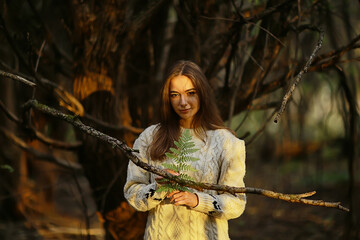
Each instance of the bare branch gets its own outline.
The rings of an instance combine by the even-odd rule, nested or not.
[[[359,34],[346,45],[339,48],[335,50],[328,52],[328,53],[317,56],[314,60],[314,64],[320,64],[319,62],[323,61],[321,60],[332,58],[330,59],[339,58],[344,54],[349,51],[353,49],[359,48],[360,46],[356,44],[360,39],[360,34]]]
[[[73,143],[69,143],[61,141],[56,140],[49,138],[40,132],[32,128],[32,129],[34,132],[37,139],[46,144],[56,148],[69,150],[78,149],[82,144],[82,142],[78,141],[77,141]]]
[[[256,22],[274,13],[275,12],[281,11],[282,8],[287,5],[293,2],[295,2],[295,0],[285,0],[284,2],[280,3],[266,9],[260,13],[252,17],[246,19],[247,21]]]
[[[254,26],[257,27],[262,30],[268,34],[277,41],[284,47],[286,47],[286,44],[284,43],[277,37],[268,30],[260,25],[257,24],[253,22],[248,21],[244,18],[240,21],[236,19],[232,19],[219,17],[212,17],[204,16],[204,15],[199,17],[210,20],[218,20],[234,22],[240,22],[245,21],[245,24],[249,24]]]
[[[7,109],[3,102],[0,99],[0,108],[11,121],[13,121],[18,124],[20,124],[23,122],[20,119]]]
[[[36,87],[36,84],[20,76],[16,75],[0,70],[0,75],[6,77],[11,78],[11,79],[19,81],[23,83],[32,87]]]
[[[138,128],[133,126],[117,125],[116,126],[103,121],[95,118],[90,115],[86,113],[85,114],[83,117],[83,118],[88,120],[92,122],[101,127],[108,128],[106,129],[121,131],[126,130],[136,134],[140,134],[144,129],[142,128]]]
[[[313,52],[310,56],[309,60],[306,63],[303,69],[298,73],[289,89],[283,98],[282,104],[274,120],[275,123],[277,123],[281,115],[284,111],[287,103],[296,87],[301,80],[303,76],[307,71],[314,59],[316,54],[322,46],[324,36],[324,32],[322,30],[320,33],[320,37],[318,43]]]
[[[67,169],[71,169],[79,171],[82,169],[80,165],[76,163],[70,162],[67,161],[62,159],[56,158],[54,156],[40,152],[33,148],[29,146],[24,141],[13,134],[7,130],[2,128],[0,128],[0,133],[7,138],[12,141],[12,142],[23,150],[29,153],[35,157],[35,160],[41,160],[53,163]]]
[[[34,71],[37,72],[37,71],[39,64],[42,53],[43,50],[46,42],[46,40],[44,40],[41,46],[39,51],[37,60],[36,62]]]
[[[314,195],[316,191],[300,194],[284,194],[262,189],[246,187],[234,187],[223,185],[204,183],[199,183],[192,181],[185,181],[163,170],[148,164],[140,160],[134,153],[139,151],[130,148],[123,142],[117,139],[107,135],[83,124],[77,117],[67,115],[45,105],[39,103],[35,100],[30,100],[23,106],[25,111],[32,107],[44,113],[63,120],[71,124],[87,134],[97,138],[109,144],[114,148],[118,148],[135,164],[145,170],[166,178],[180,184],[200,191],[205,189],[231,193],[231,194],[242,193],[257,194],[293,203],[301,203],[309,205],[328,207],[335,208],[345,211],[349,211],[348,209],[342,206],[340,202],[326,202],[322,200],[316,200],[304,199],[307,197]]]

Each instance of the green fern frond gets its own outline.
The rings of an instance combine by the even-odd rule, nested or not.
[[[174,154],[179,155],[180,155],[180,151],[178,149],[174,148],[170,148],[170,152],[171,150]]]
[[[194,168],[190,165],[183,163],[181,163],[177,165],[179,170],[182,171],[196,171],[198,170]]]
[[[192,162],[200,160],[195,157],[189,156],[189,154],[194,153],[200,149],[194,149],[195,143],[191,141],[192,137],[189,129],[186,129],[179,138],[179,141],[174,141],[174,145],[178,148],[170,148],[170,152],[165,153],[166,157],[170,159],[173,159],[176,164],[164,163],[162,165],[164,168],[172,170],[179,173],[178,178],[189,181],[193,181],[193,178],[186,174],[181,171],[198,171],[190,165],[185,162]],[[176,190],[192,192],[192,190],[186,187],[182,186],[177,183],[166,183],[161,186],[156,192],[171,192]]]
[[[178,176],[182,179],[188,181],[194,181],[194,179],[188,175],[183,173],[182,173]]]
[[[165,152],[165,156],[170,159],[173,159],[177,157],[177,155],[173,154],[167,152],[166,154]]]
[[[193,153],[199,150],[200,149],[196,149],[190,148],[192,149],[186,149],[183,151],[187,154]]]
[[[162,187],[157,190],[157,192],[170,192],[178,190],[179,191],[184,191],[193,192],[192,190],[186,187],[182,186],[178,184],[164,184]]]
[[[172,171],[179,172],[181,170],[178,166],[173,164],[168,163],[164,163],[161,165],[167,169],[174,170]]]
[[[188,156],[184,156],[184,161],[188,161],[186,162],[193,161],[198,161],[199,159],[195,157]]]

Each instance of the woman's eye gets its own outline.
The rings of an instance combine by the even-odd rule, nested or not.
[[[187,93],[189,94],[187,95],[192,96],[196,94],[196,91],[192,91]]]
[[[171,93],[170,96],[172,98],[174,98],[178,96],[178,94],[176,93]]]

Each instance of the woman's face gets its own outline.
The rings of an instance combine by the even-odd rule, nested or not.
[[[190,128],[193,119],[196,114],[199,110],[200,104],[199,98],[196,90],[191,80],[187,76],[182,75],[172,78],[170,84],[170,92],[169,94],[172,107],[175,111],[180,117],[180,125],[186,128]]]

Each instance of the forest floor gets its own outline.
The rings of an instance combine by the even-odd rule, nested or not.
[[[242,216],[229,222],[229,230],[231,239],[252,240],[270,240],[274,239],[281,240],[335,240],[360,239],[360,237],[355,238],[346,237],[347,227],[347,213],[338,209],[306,205],[295,203],[290,203],[248,193],[246,209]],[[342,179],[342,167],[331,169],[331,165],[328,165],[328,171],[314,174],[311,168],[305,170],[294,162],[289,162],[289,166],[284,166],[288,163],[249,163],[245,181],[247,186],[261,188],[286,193],[302,193],[317,190],[317,194],[310,199],[320,199],[334,202],[341,201],[344,207],[349,207],[347,182]],[[93,212],[91,220],[91,228],[87,233],[80,209],[72,209],[74,198],[72,194],[74,190],[61,189],[57,198],[58,214],[46,214],[30,217],[27,222],[9,223],[0,222],[0,239],[6,240],[10,239],[19,240],[32,239],[36,240],[47,239],[61,240],[76,239],[85,239],[88,232],[94,240],[103,239],[104,233],[94,211],[95,207],[91,207]],[[360,184],[357,183],[354,200],[355,217],[359,223]],[[321,176],[321,181],[317,178],[311,179],[314,175]],[[336,174],[330,174],[334,170]],[[94,205],[90,201],[89,206]],[[76,200],[77,205],[80,200]]]
[[[230,221],[229,228],[231,239],[235,239],[270,240],[274,239],[319,240],[351,239],[343,237],[346,230],[347,213],[337,209],[311,206],[295,203],[290,203],[272,199],[266,197],[255,195],[248,195],[248,200],[246,209],[244,213],[240,218]],[[319,192],[315,195],[318,199],[338,201],[346,203],[345,197],[338,194],[337,187],[332,189],[326,189],[326,194]],[[328,192],[332,192],[335,199],[327,199],[326,196],[329,196]],[[344,189],[340,185],[339,189]]]
[[[230,236],[232,240],[240,239],[245,240],[249,239],[254,240],[271,240],[275,239],[280,240],[343,240],[353,239],[360,240],[360,227],[359,223],[360,209],[360,185],[358,182],[353,191],[354,197],[354,216],[358,224],[353,229],[358,229],[356,235],[351,237],[346,235],[348,231],[348,213],[339,209],[306,205],[297,203],[291,203],[253,194],[247,194],[247,204],[246,209],[242,216],[234,220],[230,220],[229,227]],[[341,176],[346,174],[346,170],[342,167],[335,164],[327,164],[325,168],[321,168],[322,171],[316,171],[313,166],[305,170],[293,162],[289,166],[283,167],[288,163],[279,163],[278,168],[274,169],[274,163],[267,163],[248,164],[248,174],[245,182],[248,186],[261,188],[286,193],[303,193],[313,191],[317,191],[317,193],[308,199],[319,199],[330,202],[341,202],[344,207],[349,207],[348,192],[348,184]],[[311,179],[311,176],[318,176]]]

